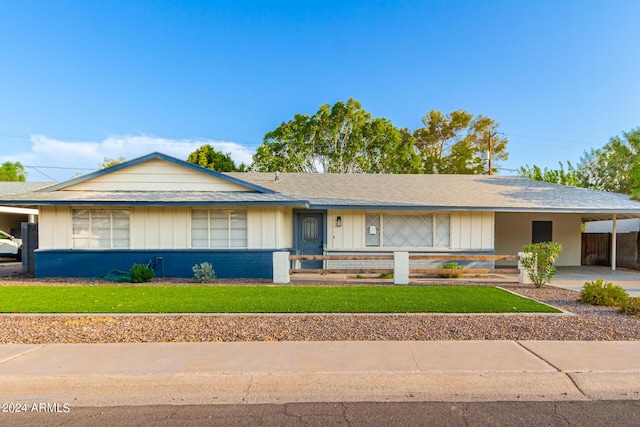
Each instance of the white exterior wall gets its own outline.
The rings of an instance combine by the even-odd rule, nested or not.
[[[450,215],[450,248],[390,248],[394,250],[425,251],[462,250],[493,250],[494,236],[494,212],[467,211],[461,212],[405,211],[382,211],[344,210],[327,210],[327,250],[348,250],[389,251],[390,247],[366,247],[365,242],[365,218],[367,213],[394,214],[436,214],[441,213]],[[342,220],[342,227],[336,227],[336,220],[339,215]]]
[[[495,213],[495,250],[497,255],[515,255],[522,250],[522,246],[532,243],[532,221],[552,221],[552,237],[553,241],[561,244],[563,248],[556,265],[561,266],[581,266],[581,216],[577,214],[499,213]],[[513,265],[515,262],[496,262],[497,265]]]
[[[130,249],[189,249],[191,245],[191,207],[131,207],[130,212]],[[274,249],[289,248],[293,246],[292,227],[292,209],[283,207],[248,207],[247,212],[248,242],[248,249]],[[72,232],[71,207],[57,207],[45,206],[40,208],[39,235],[39,249],[73,249]]]

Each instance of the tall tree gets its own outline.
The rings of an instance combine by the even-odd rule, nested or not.
[[[8,161],[0,166],[0,181],[13,181],[22,182],[26,181],[26,173],[23,165],[19,162],[10,162]]]
[[[636,197],[640,196],[640,127],[627,132],[623,132],[621,136],[614,136],[602,148],[585,153],[578,167],[578,177],[582,186],[599,190],[615,192],[625,194],[632,194]]]
[[[414,131],[415,144],[417,153],[421,160],[423,173],[477,174],[486,173],[485,157],[491,150],[492,160],[505,160],[509,157],[506,149],[507,139],[497,135],[498,124],[491,118],[480,115],[476,116],[463,110],[456,110],[447,115],[433,109],[422,118],[424,126]],[[494,163],[492,167],[492,173],[498,171]]]
[[[314,115],[296,114],[293,119],[265,135],[263,144],[258,148],[253,158],[252,170],[259,171],[346,173],[410,173],[419,171],[418,159],[413,150],[413,138],[406,129],[401,130],[394,127],[387,118],[373,118],[355,99],[351,98],[346,103],[337,102],[332,106],[328,104],[322,105]]]
[[[533,180],[546,182],[570,186],[581,186],[581,183],[579,179],[577,169],[568,160],[567,165],[567,170],[565,171],[563,163],[559,162],[559,169],[550,169],[546,168],[542,169],[537,165],[522,167],[517,171],[520,176],[525,176]]]
[[[243,163],[238,167],[228,153],[223,153],[214,149],[210,144],[205,144],[197,149],[188,156],[187,162],[191,163],[213,170],[220,172],[229,172],[244,171],[246,167]]]

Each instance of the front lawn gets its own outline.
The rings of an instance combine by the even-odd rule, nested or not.
[[[5,313],[533,313],[558,313],[558,310],[494,287],[454,286],[430,286],[416,287],[390,286],[312,287],[296,286],[58,286],[1,286],[0,291],[0,312]]]

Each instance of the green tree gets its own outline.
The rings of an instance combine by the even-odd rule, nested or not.
[[[580,186],[581,184],[578,175],[577,169],[567,160],[567,170],[565,170],[562,162],[559,162],[559,169],[550,169],[546,168],[542,169],[535,164],[532,168],[528,166],[519,168],[518,173],[521,176],[525,176],[533,180],[571,186]]]
[[[640,195],[640,127],[627,132],[623,132],[621,136],[614,136],[600,149],[592,150],[581,158],[581,162],[577,168],[580,185],[589,188],[626,194],[632,194],[637,199]]]
[[[498,124],[493,119],[480,115],[476,116],[463,110],[456,110],[447,115],[433,109],[422,118],[424,126],[414,131],[416,151],[421,160],[423,173],[478,174],[486,173],[486,163],[483,159],[485,154],[489,152],[491,147],[492,156],[493,160],[505,160],[509,157],[506,151],[507,139],[497,135]],[[497,168],[493,164],[491,172],[496,172]]]
[[[118,157],[117,159],[113,159],[105,157],[104,158],[104,162],[99,165],[100,169],[104,169],[110,167],[123,163],[126,159],[123,157]]]
[[[8,161],[0,166],[0,181],[13,181],[22,182],[26,181],[26,173],[23,165],[19,162],[10,162]]]
[[[328,104],[322,105],[314,115],[296,114],[292,120],[283,123],[274,130],[265,135],[263,144],[258,148],[253,158],[252,169],[258,171],[346,173],[419,173],[419,161],[413,149],[413,138],[408,130],[395,128],[387,118],[373,118],[355,99],[351,98],[345,103],[339,101],[332,106]]]
[[[220,172],[230,172],[243,171],[247,168],[243,163],[238,167],[228,153],[223,153],[214,149],[210,144],[205,144],[197,149],[188,156],[187,161],[194,164],[213,170]]]

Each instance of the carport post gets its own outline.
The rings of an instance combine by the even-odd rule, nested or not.
[[[617,233],[616,229],[617,227],[617,223],[616,214],[613,214],[612,225],[612,233],[611,262],[611,268],[614,272],[616,269],[617,246]]]

